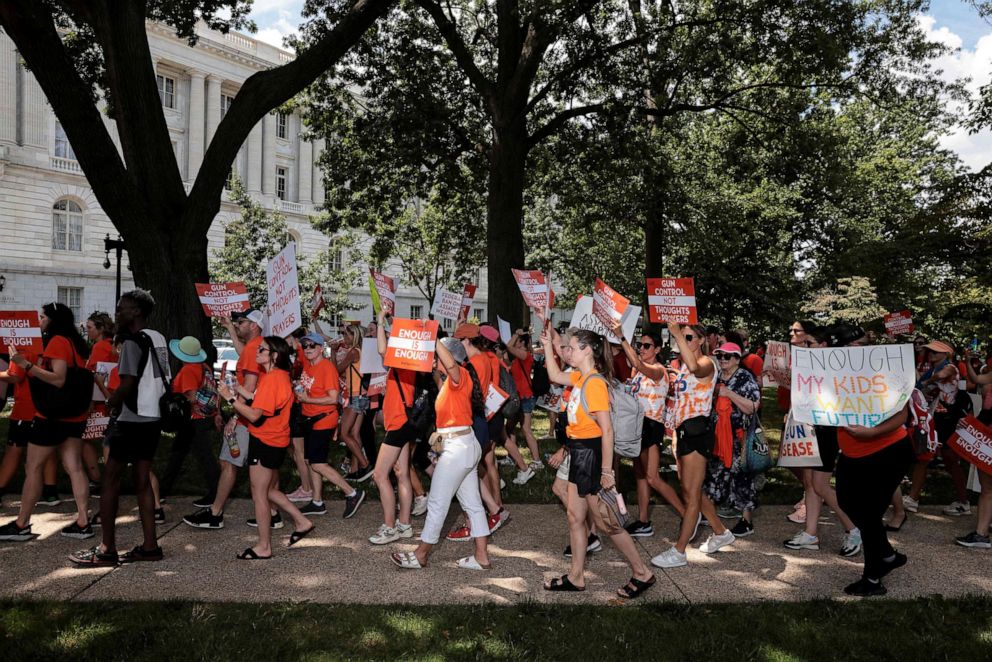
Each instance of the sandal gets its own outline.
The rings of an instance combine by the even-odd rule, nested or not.
[[[157,547],[153,550],[146,550],[139,545],[120,556],[120,563],[124,564],[136,562],[151,562],[163,560],[164,556],[163,551],[161,547]]]
[[[558,578],[551,579],[549,583],[544,584],[544,588],[546,591],[557,592],[581,592],[585,590],[584,586],[581,587],[574,585],[566,574]]]
[[[295,531],[291,534],[290,539],[289,546],[292,546],[300,541],[306,537],[315,530],[316,526],[314,525],[308,529],[304,531]]]
[[[904,526],[908,519],[908,514],[904,514],[902,521],[898,526],[891,526],[891,519],[889,523],[885,523],[884,527],[887,532],[898,532]]]
[[[457,566],[462,569],[481,570],[488,570],[492,568],[491,564],[484,565],[478,562],[474,555],[462,558],[457,561]]]
[[[422,565],[419,560],[413,552],[405,552],[401,553],[394,553],[390,555],[390,558],[394,564],[403,569],[421,569],[426,567],[426,563]]]
[[[636,579],[632,576],[628,583],[617,590],[618,597],[628,599],[633,599],[640,596],[656,583],[656,578],[653,574],[651,579],[645,581]]]
[[[273,557],[270,555],[266,556],[262,556],[258,554],[251,548],[247,548],[241,553],[235,556],[238,560],[269,560]]]
[[[100,551],[100,546],[98,545],[92,548],[78,551],[70,555],[69,559],[74,563],[81,566],[96,567],[117,567],[120,563],[120,559],[117,552],[108,553]]]

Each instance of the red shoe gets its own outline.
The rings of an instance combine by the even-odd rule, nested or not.
[[[490,535],[502,526],[503,520],[499,513],[488,515],[488,524],[490,531]]]
[[[452,529],[445,538],[450,541],[467,541],[473,539],[470,530],[468,526],[463,526]]]

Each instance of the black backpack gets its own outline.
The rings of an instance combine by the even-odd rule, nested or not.
[[[481,389],[481,383],[474,367],[471,363],[466,362],[464,366],[469,375],[472,382],[471,402],[471,406],[473,417],[480,418],[484,421],[486,420],[485,407],[485,397]]]
[[[33,403],[40,414],[48,419],[57,420],[75,417],[84,413],[91,407],[94,381],[94,376],[91,370],[70,364],[67,368],[64,385],[60,388],[36,378],[29,378],[29,386]],[[74,358],[76,355],[76,349],[71,340],[67,339],[72,347]]]
[[[161,431],[176,433],[185,426],[191,419],[191,404],[184,394],[173,393],[171,381],[165,377],[166,367],[159,363],[160,377],[166,392],[159,398],[160,420]],[[151,337],[140,331],[131,338],[141,347],[141,354],[137,368],[138,378],[138,386],[131,395],[128,405],[133,411],[137,412],[138,389],[148,361],[154,347]]]
[[[398,374],[395,369],[391,371],[394,378],[409,422],[419,433],[418,441],[426,440],[430,435],[431,429],[434,425],[436,417],[435,409],[436,389],[431,389],[433,382],[430,373],[416,373],[413,403],[407,404]]]
[[[507,419],[513,419],[521,412],[521,400],[518,393],[515,382],[510,372],[500,362],[499,367],[499,388],[508,394],[507,400],[502,404],[501,411]]]

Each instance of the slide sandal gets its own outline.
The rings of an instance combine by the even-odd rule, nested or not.
[[[273,557],[271,555],[265,556],[261,556],[256,553],[252,548],[247,548],[241,553],[236,556],[237,559],[242,560],[269,560]]]
[[[306,537],[314,531],[316,527],[315,524],[308,529],[304,531],[295,531],[291,534],[290,539],[289,546],[292,546],[300,541]]]
[[[544,585],[544,590],[555,592],[581,592],[585,590],[584,586],[581,587],[574,585],[566,574],[558,578],[553,578],[549,583]]]
[[[639,580],[634,577],[631,578],[628,583],[617,590],[618,597],[628,599],[633,599],[640,596],[656,583],[656,578],[653,574],[651,579],[646,581]]]

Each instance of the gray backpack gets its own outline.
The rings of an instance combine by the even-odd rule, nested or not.
[[[615,380],[608,380],[603,376],[595,372],[584,382],[580,392],[580,402],[585,414],[590,415],[584,391],[586,385],[591,378],[602,379],[606,383],[610,399],[610,413],[614,436],[614,453],[622,457],[631,458],[639,457],[641,450],[641,442],[644,418],[644,413],[638,397],[626,391],[621,383]]]

